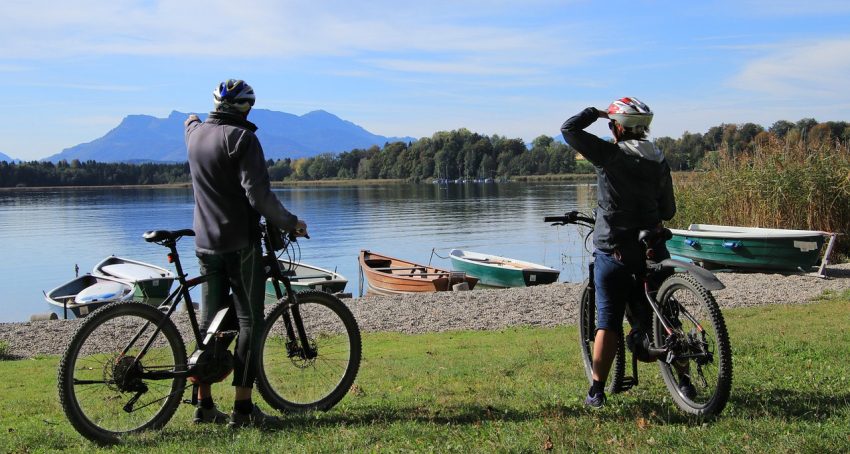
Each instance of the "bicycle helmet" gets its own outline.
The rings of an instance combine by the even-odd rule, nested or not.
[[[229,79],[220,83],[213,91],[215,107],[219,107],[222,104],[227,104],[234,107],[241,112],[246,112],[251,109],[255,102],[255,96],[253,88],[242,80],[233,79]]]
[[[628,129],[637,127],[648,128],[653,118],[653,113],[648,106],[636,98],[632,97],[626,97],[613,101],[608,108],[608,117],[624,127]]]

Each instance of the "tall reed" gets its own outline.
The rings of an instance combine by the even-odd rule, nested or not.
[[[850,151],[847,143],[827,140],[807,143],[801,140],[793,142],[780,141],[771,135],[756,145],[754,152],[731,155],[728,150],[720,150],[718,159],[703,172],[696,175],[676,178],[677,213],[670,225],[685,228],[692,223],[702,223],[758,227],[815,230],[846,233],[838,239],[835,253],[846,258],[850,251],[850,210]]]

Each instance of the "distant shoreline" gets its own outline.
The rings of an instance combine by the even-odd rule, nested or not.
[[[386,184],[398,184],[409,183],[404,179],[347,179],[343,180],[330,179],[326,180],[304,180],[272,181],[273,188],[300,186],[372,186]],[[140,185],[92,185],[70,186],[35,186],[13,187],[0,187],[0,191],[8,192],[15,191],[47,190],[82,189],[90,190],[95,189],[164,189],[191,188],[191,183],[184,183]],[[517,182],[581,181],[595,181],[595,174],[554,174],[550,175],[539,175],[513,176],[510,181]],[[431,184],[431,180],[422,180],[422,184]]]

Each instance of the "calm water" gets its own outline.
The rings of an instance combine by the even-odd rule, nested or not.
[[[560,214],[571,209],[586,209],[595,198],[595,188],[586,184],[548,183],[491,183],[441,186],[421,184],[356,187],[313,187],[274,190],[286,207],[307,221],[312,239],[302,241],[301,258],[306,263],[338,271],[350,280],[346,291],[358,295],[358,251],[363,248],[409,260],[451,268],[447,252],[453,247],[540,263],[562,270],[560,281],[581,281],[586,260],[583,235],[571,227],[554,228],[542,222],[543,216]],[[190,228],[192,223],[192,193],[190,189],[66,189],[0,192],[0,322],[26,321],[31,314],[48,311],[42,294],[73,278],[75,264],[83,275],[105,257],[112,254],[144,261],[171,269],[165,259],[165,248],[145,242],[140,236],[146,230]],[[198,274],[191,240],[181,241],[179,250],[189,275]]]

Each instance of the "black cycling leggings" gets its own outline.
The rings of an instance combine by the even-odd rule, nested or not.
[[[230,302],[232,292],[235,312],[239,327],[234,363],[233,386],[252,387],[256,375],[258,350],[264,325],[264,292],[265,276],[262,265],[262,255],[259,245],[253,245],[238,251],[220,254],[197,253],[202,274],[215,274],[202,285],[201,323],[202,338],[206,334],[206,330],[216,313]]]

